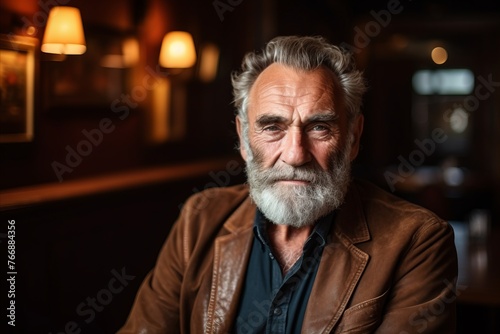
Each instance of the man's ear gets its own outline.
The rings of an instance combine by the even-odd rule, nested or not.
[[[236,120],[235,118],[236,123],[236,127],[239,139],[239,147],[240,153],[242,157],[246,162],[247,158],[247,154],[244,143],[243,137],[243,133],[241,121],[240,116],[236,116]]]
[[[359,116],[358,114],[354,120],[353,119],[354,124],[352,126],[352,133],[349,135],[353,136],[353,141],[351,145],[350,160],[353,161],[357,156],[359,152],[360,142],[361,137],[363,130],[364,121],[364,117],[361,113]]]

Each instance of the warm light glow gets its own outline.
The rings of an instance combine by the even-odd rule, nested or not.
[[[443,64],[447,61],[448,57],[448,54],[446,50],[442,47],[435,47],[431,52],[431,57],[434,62],[435,63],[439,65]]]
[[[107,54],[102,57],[100,63],[101,66],[109,68],[125,68],[133,66],[139,61],[139,45],[137,39],[131,37],[126,39],[119,45],[112,45],[108,47],[109,50]]]
[[[103,67],[110,68],[117,68],[117,69],[125,67],[124,62],[123,56],[118,54],[107,54],[102,57],[100,61],[100,65]]]
[[[161,66],[168,68],[188,68],[193,66],[196,61],[196,54],[192,37],[188,32],[174,31],[166,34],[163,40],[161,48],[159,62]]]
[[[214,43],[210,43],[203,46],[201,53],[199,73],[200,80],[204,82],[210,82],[214,80],[216,76],[218,67],[219,57],[219,49]]]
[[[82,22],[79,9],[72,7],[56,6],[50,10],[46,28],[41,48],[42,52],[57,54],[83,54],[86,50],[86,45]]]
[[[36,34],[37,30],[34,26],[29,26],[26,30],[27,35],[32,36],[34,36]]]
[[[132,66],[138,63],[139,62],[140,54],[139,42],[136,38],[130,37],[125,40],[122,45],[123,61],[125,66],[127,67]]]
[[[152,104],[149,122],[149,132],[148,130],[149,140],[153,143],[161,143],[167,141],[171,136],[170,130],[172,126],[170,118],[171,114],[171,84],[169,80],[165,78],[157,78],[156,82],[152,91]]]

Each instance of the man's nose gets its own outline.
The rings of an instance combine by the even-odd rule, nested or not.
[[[306,136],[301,129],[289,129],[286,134],[284,139],[283,148],[281,155],[281,160],[287,164],[296,167],[301,166],[311,161],[311,155],[308,148],[308,142]]]

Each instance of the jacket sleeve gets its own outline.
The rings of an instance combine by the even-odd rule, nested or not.
[[[184,207],[179,218],[174,225],[167,238],[160,252],[155,266],[147,275],[139,289],[131,311],[125,324],[118,332],[120,334],[133,334],[180,333],[180,301],[181,287],[183,279],[183,274],[186,264],[184,250],[184,230],[193,206],[187,203]]]
[[[450,225],[444,222],[434,220],[425,224],[415,232],[407,252],[401,258],[386,307],[382,321],[375,333],[397,333],[401,334],[414,333],[456,333],[456,297],[457,257],[454,241],[453,231]]]

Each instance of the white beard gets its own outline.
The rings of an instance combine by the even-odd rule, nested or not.
[[[297,228],[314,224],[317,220],[338,208],[343,202],[351,179],[350,172],[351,163],[348,148],[332,156],[327,172],[317,165],[310,165],[302,167],[294,167],[286,165],[264,169],[259,154],[251,154],[252,158],[247,160],[246,171],[250,188],[250,195],[260,210],[266,218],[275,224],[292,226]],[[284,179],[306,180],[309,184],[299,185],[280,184],[275,181]],[[348,141],[346,148],[351,146]]]

